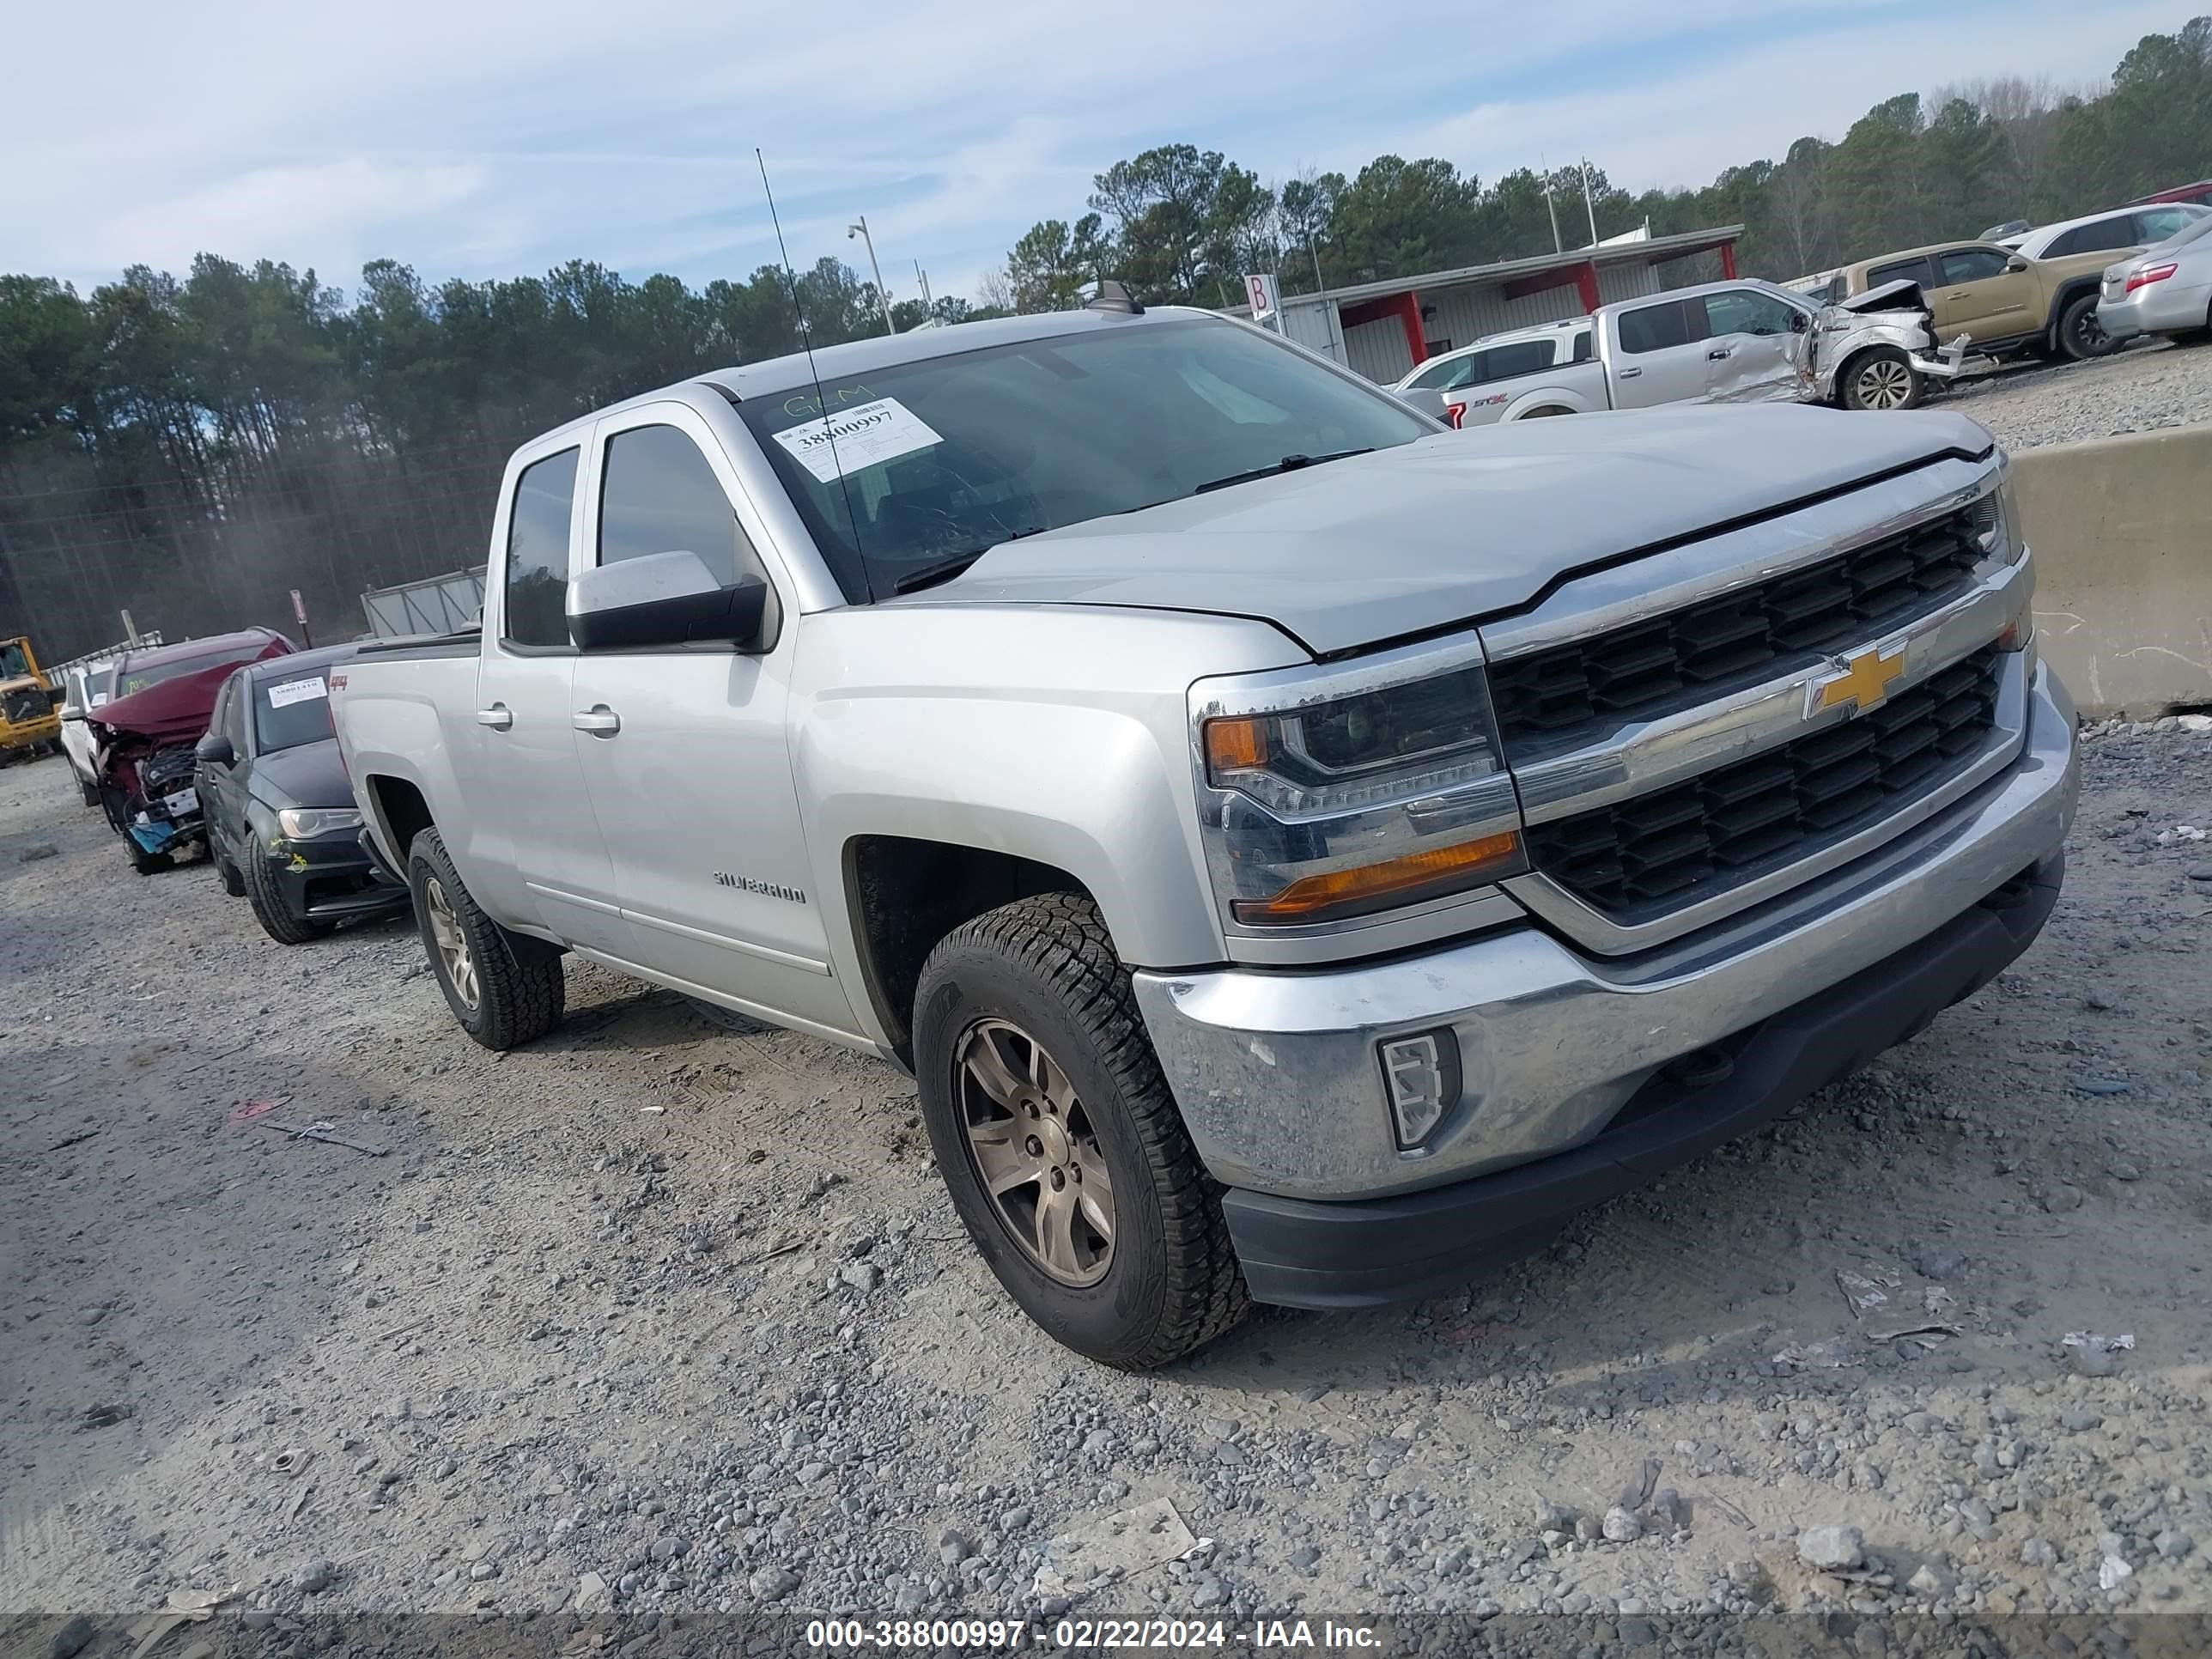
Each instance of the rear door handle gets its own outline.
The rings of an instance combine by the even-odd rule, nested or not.
[[[510,728],[514,722],[513,712],[501,703],[495,703],[490,707],[477,711],[477,720],[479,725],[495,730],[505,730]]]
[[[1711,350],[1706,354],[1708,361],[1723,361],[1731,355],[1732,349],[1723,348]]]
[[[586,711],[578,711],[572,716],[572,723],[575,730],[601,736],[611,736],[621,730],[621,720],[619,715],[602,703]]]

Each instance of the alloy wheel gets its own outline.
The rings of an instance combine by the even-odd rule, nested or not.
[[[1880,358],[1863,367],[1857,374],[1859,402],[1866,408],[1876,410],[1895,410],[1906,404],[1911,394],[1911,373],[1906,365],[1887,358]]]
[[[956,1048],[954,1085],[966,1128],[970,1157],[1003,1225],[1036,1265],[1060,1283],[1080,1288],[1099,1283],[1110,1266],[1115,1225],[1115,1203],[1109,1169],[1091,1121],[1066,1072],[1032,1036],[1008,1021],[990,1018],[972,1024]]]
[[[473,957],[458,917],[440,879],[434,875],[427,878],[425,897],[433,942],[449,984],[465,1007],[473,1011],[478,1005],[479,990]]]

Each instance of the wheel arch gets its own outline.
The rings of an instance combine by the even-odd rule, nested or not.
[[[1018,899],[1058,891],[1096,898],[1075,875],[1054,865],[1004,851],[913,836],[870,834],[854,836],[842,849],[843,887],[859,961],[860,981],[886,1042],[902,1065],[913,1068],[913,1004],[923,963],[938,944],[967,921]]]

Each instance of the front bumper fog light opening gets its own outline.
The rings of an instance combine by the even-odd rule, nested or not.
[[[1425,1142],[1459,1098],[1462,1089],[1462,1065],[1455,1034],[1447,1027],[1434,1030],[1382,1040],[1376,1046],[1397,1145],[1403,1152],[1418,1153],[1425,1150]]]

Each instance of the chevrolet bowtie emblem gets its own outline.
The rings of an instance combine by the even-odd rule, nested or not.
[[[1884,656],[1879,648],[1869,649],[1851,659],[1838,659],[1840,672],[1808,682],[1807,713],[1808,716],[1851,702],[1863,713],[1885,702],[1890,688],[1905,672],[1904,653],[1901,647],[1893,655]]]

